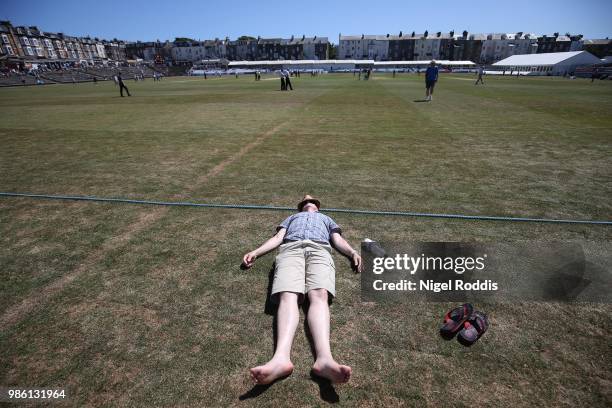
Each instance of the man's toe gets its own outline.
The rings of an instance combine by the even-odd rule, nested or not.
[[[348,382],[350,378],[352,373],[352,369],[350,367],[346,366],[342,367],[342,369],[344,377],[344,382]]]

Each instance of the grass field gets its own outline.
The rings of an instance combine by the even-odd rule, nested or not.
[[[267,388],[251,387],[247,368],[265,362],[273,352],[272,316],[264,311],[273,256],[262,257],[249,272],[238,269],[242,255],[264,241],[288,212],[177,208],[0,198],[0,386],[67,387],[72,395],[66,406],[313,406],[336,402],[348,406],[449,406],[484,406],[610,406],[612,402],[612,307],[608,304],[523,303],[480,305],[491,317],[491,330],[471,349],[440,339],[436,330],[449,304],[421,303],[401,307],[360,302],[360,279],[351,272],[345,259],[336,255],[338,296],[332,307],[332,349],[337,360],[354,368],[351,383],[334,387],[309,378],[313,357],[301,324],[293,348],[294,375]],[[127,84],[133,97],[121,99],[112,83],[0,89],[0,191],[226,203],[292,206],[306,193],[318,195],[326,207],[604,220],[612,218],[612,81],[565,80],[560,78],[486,78],[486,86],[473,86],[472,76],[442,75],[432,103],[423,103],[422,77],[374,75],[371,81],[358,81],[351,75],[294,78],[294,92],[279,92],[277,80],[176,78]],[[606,248],[612,237],[611,227],[401,218],[341,214],[334,216],[355,248],[363,238],[405,241],[573,241]]]

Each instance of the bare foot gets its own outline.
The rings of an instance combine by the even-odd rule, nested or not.
[[[285,361],[276,361],[273,359],[264,365],[255,367],[250,369],[251,379],[257,384],[269,384],[282,377],[290,375],[293,371],[294,366],[289,360]]]
[[[349,381],[352,371],[351,367],[345,365],[341,365],[332,359],[318,359],[313,366],[313,373],[317,375],[325,378],[329,380],[334,383],[345,383]]]

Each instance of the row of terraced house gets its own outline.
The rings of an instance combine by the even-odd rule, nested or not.
[[[228,38],[202,41],[188,39],[160,42],[128,42],[115,39],[111,41],[97,38],[68,36],[62,33],[45,32],[35,26],[14,26],[8,21],[0,21],[0,61],[11,62],[16,65],[44,64],[51,67],[55,66],[59,67],[66,63],[81,63],[96,64],[111,61],[122,62],[139,59],[169,65],[190,64],[211,59],[244,60],[269,60],[328,59],[330,44],[326,37],[293,37],[289,39],[275,38],[270,39],[258,38],[243,38],[233,41]]]
[[[612,54],[612,42],[608,39],[587,40],[580,35],[539,35],[520,32],[509,34],[470,34],[466,31],[458,35],[453,32],[412,34],[339,36],[338,48],[334,50],[327,37],[262,38],[244,37],[232,41],[228,38],[200,41],[188,39],[160,42],[131,42],[84,37],[69,36],[62,33],[44,32],[37,27],[13,26],[9,21],[0,21],[0,60],[23,65],[43,62],[48,66],[59,66],[68,62],[97,64],[112,61],[122,62],[139,59],[167,65],[188,65],[208,60],[252,61],[271,60],[325,60],[329,58],[355,60],[396,61],[451,60],[489,64],[513,55],[586,50],[600,58]]]
[[[63,64],[73,62],[88,63],[95,64],[110,60],[115,61],[123,61],[127,59],[124,42],[115,40],[111,41],[87,37],[76,37],[58,33],[45,32],[34,26],[13,26],[9,21],[0,21],[0,59],[17,64],[39,63],[43,61],[46,65],[59,67]]]
[[[300,36],[287,39],[279,38],[243,38],[231,41],[229,38],[200,41],[186,39],[162,42],[135,42],[127,45],[128,55],[145,60],[154,60],[158,62],[171,63],[175,65],[189,64],[205,60],[224,59],[233,61],[290,60],[324,60],[329,58],[330,43],[326,37],[312,37]]]
[[[612,41],[608,39],[587,40],[581,35],[560,35],[556,32],[552,35],[538,35],[530,33],[470,34],[466,31],[459,35],[455,35],[453,31],[446,33],[429,33],[427,31],[421,34],[412,33],[405,36],[401,31],[398,35],[377,35],[339,36],[338,59],[368,59],[378,61],[403,61],[436,60],[465,60],[485,64],[490,64],[501,60],[513,55],[525,54],[579,51],[585,50],[601,58],[612,53]]]

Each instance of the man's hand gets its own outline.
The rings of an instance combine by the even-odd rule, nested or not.
[[[282,242],[286,232],[286,229],[283,227],[278,229],[277,233],[258,248],[244,255],[243,259],[243,263],[241,265],[241,269],[248,269],[252,267],[254,263],[258,256],[262,256],[278,247]]]
[[[244,255],[243,260],[241,267],[243,267],[243,269],[248,269],[252,267],[257,257],[256,251],[252,251]]]
[[[352,268],[355,273],[361,273],[363,269],[362,259],[358,252],[357,251],[353,251],[353,253],[351,257],[351,263]]]
[[[336,232],[332,232],[331,237],[331,241],[335,248],[337,250],[350,259],[351,263],[351,267],[355,273],[362,273],[362,261],[361,257],[357,251],[353,250],[346,240],[342,237],[340,233]]]

